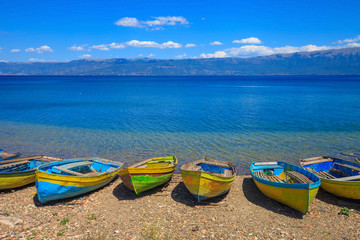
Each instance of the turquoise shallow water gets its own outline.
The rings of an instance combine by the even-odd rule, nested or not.
[[[69,158],[88,156],[99,156],[121,161],[134,162],[151,156],[176,155],[181,163],[193,160],[205,155],[222,160],[233,162],[241,171],[245,173],[251,161],[280,160],[296,163],[297,159],[319,155],[346,156],[342,154],[360,152],[360,76],[297,76],[235,77],[11,77],[1,76],[0,81],[0,147],[10,151],[20,151],[26,154],[45,154]]]

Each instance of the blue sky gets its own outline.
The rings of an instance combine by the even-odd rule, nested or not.
[[[165,59],[170,58],[174,59],[216,57],[246,57],[302,51],[308,51],[347,47],[360,47],[360,1],[307,0],[269,1],[263,0],[243,1],[217,0],[199,1],[195,0],[167,1],[154,0],[150,1],[133,0],[129,1],[55,0],[50,1],[36,0],[0,0],[0,61],[67,61],[85,58],[140,58],[144,57]]]

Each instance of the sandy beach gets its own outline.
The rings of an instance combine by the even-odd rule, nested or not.
[[[308,214],[304,215],[286,206],[268,198],[259,191],[250,176],[246,175],[238,176],[229,194],[199,204],[187,190],[181,180],[181,176],[177,173],[166,186],[151,190],[140,196],[136,195],[125,187],[118,178],[105,187],[96,191],[79,197],[43,205],[37,200],[35,186],[31,185],[20,189],[0,193],[0,239],[358,239],[360,235],[360,206],[359,202],[338,198],[320,190],[311,206]],[[344,206],[350,210],[350,216],[338,214]]]

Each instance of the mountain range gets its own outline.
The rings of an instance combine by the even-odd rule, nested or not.
[[[0,75],[78,75],[113,76],[163,76],[226,75],[360,75],[360,47],[355,48],[350,48],[334,49],[322,51],[306,52],[300,52],[288,54],[276,54],[267,56],[244,58],[207,58],[185,59],[176,60],[172,59],[150,59],[146,58],[136,59],[112,58],[113,59],[84,59],[67,62],[0,62]]]

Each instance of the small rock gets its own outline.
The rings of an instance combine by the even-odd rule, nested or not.
[[[195,231],[199,231],[199,227],[197,226],[195,226],[190,230]]]
[[[7,225],[11,227],[16,227],[14,226],[22,223],[24,222],[20,219],[16,217],[8,216],[0,216],[0,223]]]

